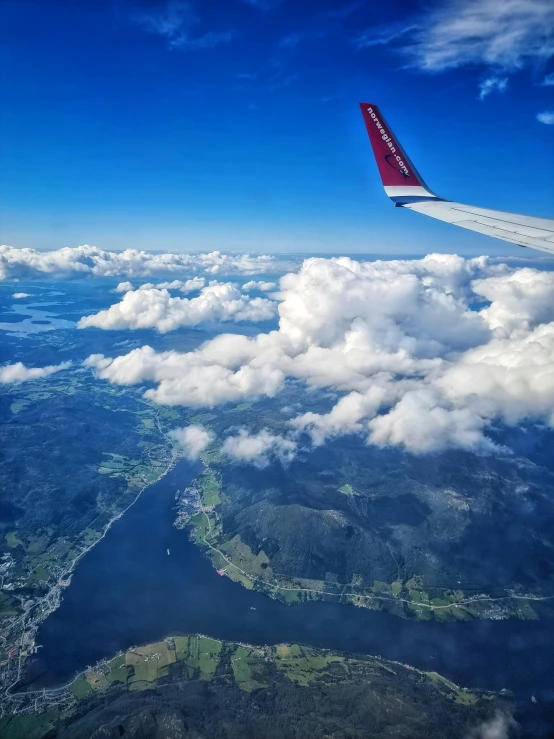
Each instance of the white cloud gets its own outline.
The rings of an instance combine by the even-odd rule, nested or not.
[[[12,298],[17,299],[23,299],[31,296],[30,295],[30,294],[23,292],[17,292],[12,295]]]
[[[472,288],[475,295],[490,302],[490,305],[482,309],[480,313],[497,337],[505,337],[517,335],[523,336],[539,324],[554,321],[554,302],[552,298],[554,291],[554,272],[540,271],[530,268],[522,268],[507,273],[473,281]]]
[[[184,281],[180,280],[174,280],[170,282],[165,282],[159,283],[155,286],[160,289],[177,289],[186,294],[194,291],[199,290],[205,286],[205,278],[201,277],[195,277]]]
[[[0,366],[0,383],[7,383],[22,382],[30,380],[40,379],[55,373],[69,368],[72,363],[68,361],[58,365],[39,368],[28,368],[21,362]]]
[[[246,291],[255,290],[265,292],[270,291],[276,289],[277,285],[273,282],[263,281],[253,281],[253,280],[246,283],[242,286],[242,290]]]
[[[545,76],[541,84],[541,86],[554,86],[554,72],[551,73],[546,75]]]
[[[501,712],[497,712],[494,718],[484,722],[470,732],[466,739],[508,739],[518,727],[517,723],[511,716]]]
[[[392,42],[407,36],[418,29],[418,24],[406,25],[402,23],[393,23],[381,26],[373,27],[368,29],[356,37],[354,41],[354,45],[358,50],[370,47],[387,45]]]
[[[270,271],[282,272],[294,268],[290,261],[281,261],[270,255],[224,254],[217,251],[203,254],[177,253],[157,253],[128,249],[122,252],[111,252],[87,245],[44,252],[32,249],[1,245],[0,250],[0,280],[53,279],[57,280],[78,279],[89,276],[122,277],[129,279],[188,272],[204,272],[211,275],[244,274],[258,274]]]
[[[503,93],[507,88],[508,84],[508,77],[502,77],[492,76],[483,80],[479,85],[479,99],[484,100],[487,96],[493,92]]]
[[[157,353],[149,346],[144,346],[112,360],[101,355],[91,355],[83,364],[96,370],[100,378],[106,379],[117,384],[130,385],[146,381],[154,382],[158,386],[145,392],[145,396],[158,403],[169,405],[184,405],[194,407],[211,407],[228,402],[236,402],[244,398],[273,397],[282,389],[285,377],[283,372],[274,367],[262,366],[256,368],[246,365],[235,369],[213,362],[208,358],[194,352],[185,354],[173,351]],[[238,344],[243,337],[223,335],[222,339]],[[211,347],[207,347],[208,356]]]
[[[425,71],[440,71],[468,65],[482,65],[510,71],[519,69],[530,63],[545,62],[554,55],[554,6],[550,0],[507,0],[503,2],[496,0],[445,0],[431,8],[416,31],[408,49],[416,66]]]
[[[236,35],[233,30],[218,32],[210,31],[200,35],[193,35],[194,30],[200,22],[193,7],[192,3],[179,0],[169,0],[164,7],[144,12],[137,12],[131,17],[132,21],[140,26],[149,33],[161,36],[167,40],[170,49],[193,50],[212,48],[222,43],[230,42]]]
[[[462,67],[480,67],[491,70],[494,74],[480,84],[480,99],[484,98],[493,90],[501,92],[507,87],[507,75],[525,67],[531,67],[535,72],[554,56],[554,5],[551,0],[441,0],[427,5],[426,11],[402,24],[395,23],[367,30],[355,42],[358,48],[392,43],[407,56],[410,66],[425,72],[435,73]],[[547,75],[543,84],[551,84]]]
[[[175,429],[169,432],[169,436],[176,440],[185,452],[185,456],[190,460],[194,460],[198,458],[201,453],[207,448],[214,438],[213,433],[198,425],[188,425],[190,426]]]
[[[269,463],[271,458],[277,458],[283,463],[291,462],[295,455],[297,447],[296,442],[279,435],[273,435],[266,429],[262,429],[258,434],[252,435],[245,429],[240,429],[237,435],[227,437],[221,449],[222,453],[239,462],[252,464],[260,468],[266,467]]]
[[[136,290],[149,290],[154,289],[179,290],[185,294],[198,290],[204,287],[206,281],[204,277],[195,277],[184,281],[175,279],[171,281],[166,281],[158,283],[146,283],[139,286]],[[119,293],[125,293],[135,290],[131,282],[127,281],[118,284],[112,292]]]
[[[113,292],[118,293],[125,293],[134,290],[134,288],[131,282],[129,281],[123,281],[125,282],[120,282],[113,291]]]
[[[257,322],[271,319],[275,316],[276,303],[263,298],[251,298],[242,294],[232,283],[219,283],[214,281],[202,289],[199,296],[190,299],[171,296],[169,290],[146,286],[126,292],[121,302],[97,313],[81,318],[77,324],[78,328],[96,327],[108,330],[156,328],[162,334],[183,326],[194,326],[207,321],[250,321]]]
[[[483,436],[484,419],[467,408],[448,407],[440,394],[433,389],[424,387],[405,393],[394,407],[386,414],[377,416],[369,421],[369,440],[379,446],[403,446],[416,453],[423,453],[451,447],[456,447],[472,450],[491,450],[495,448],[493,444]]]
[[[454,447],[486,451],[492,448],[485,431],[494,418],[515,424],[526,418],[554,425],[554,302],[554,273],[504,265],[484,257],[466,260],[454,255],[432,254],[420,260],[360,262],[347,258],[306,260],[298,273],[285,274],[280,283],[279,329],[255,336],[221,335],[192,352],[157,352],[147,346],[111,360],[97,354],[87,361],[101,377],[117,384],[154,383],[146,394],[157,403],[212,407],[229,401],[276,396],[289,377],[313,388],[331,389],[340,396],[328,413],[312,413],[307,393],[305,410],[290,422],[293,433],[308,432],[316,444],[344,433],[359,433],[376,445],[399,445],[418,453]]]
[[[542,123],[549,125],[554,125],[554,111],[545,111],[537,114],[537,120]]]

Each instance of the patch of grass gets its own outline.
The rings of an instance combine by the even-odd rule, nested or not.
[[[25,409],[32,401],[25,399],[20,400],[12,402],[10,406],[10,410],[12,414],[16,414]]]
[[[133,663],[134,673],[129,679],[130,684],[137,682],[146,682],[151,683],[155,681],[157,676],[157,663],[158,661],[155,657],[150,659],[144,659],[141,661]]]
[[[344,483],[339,489],[340,492],[344,494],[349,496],[353,496],[357,495],[357,494],[353,487],[349,484]]]
[[[273,571],[269,565],[270,560],[262,549],[256,556],[247,544],[242,541],[238,534],[230,540],[220,545],[219,549],[236,565],[246,572],[257,577],[272,580]]]
[[[15,531],[10,531],[5,534],[5,539],[7,546],[11,548],[15,548],[23,545],[23,542],[19,539]]]
[[[154,643],[128,651],[125,656],[125,661],[127,665],[132,664],[136,664],[146,658],[150,658],[150,661],[156,663],[160,668],[176,661],[175,651],[169,649],[165,641]]]
[[[84,698],[91,694],[93,690],[90,684],[85,678],[80,678],[75,680],[71,686],[71,690],[75,698],[79,700]]]
[[[52,729],[57,719],[58,715],[58,710],[54,708],[40,715],[30,714],[20,714],[0,721],[0,735],[4,739],[39,739]]]
[[[151,683],[144,681],[137,680],[129,683],[128,689],[132,691],[140,691],[148,689],[152,687]]]
[[[125,654],[121,654],[112,659],[108,663],[111,669],[114,670],[120,667],[125,664]]]
[[[231,663],[235,681],[240,688],[249,692],[258,684],[254,677],[250,657],[250,651],[242,647],[238,647],[233,655],[231,659]]]
[[[197,424],[203,424],[215,419],[217,416],[214,414],[208,412],[204,413],[197,414],[191,417],[191,422]]]
[[[201,679],[206,680],[210,680],[214,675],[216,670],[219,663],[219,658],[215,655],[203,653],[199,656],[198,664],[200,671],[200,675]]]
[[[220,490],[220,483],[215,473],[211,470],[206,470],[201,476],[199,480],[203,502],[205,507],[217,506],[221,503]]]
[[[275,648],[276,652],[277,658],[284,659],[288,658],[290,655],[290,645],[286,644],[282,644],[284,645],[279,645]]]
[[[177,636],[174,637],[176,657],[176,661],[180,661],[188,654],[189,650],[189,636]]]
[[[111,670],[107,677],[109,684],[117,683],[121,683],[124,685],[126,685],[128,681],[129,671],[127,667],[124,665],[112,670]]]
[[[392,589],[390,584],[382,581],[375,580],[372,587],[372,591],[378,594],[392,595]]]
[[[301,591],[297,590],[287,590],[279,589],[279,594],[281,598],[285,603],[290,604],[301,602],[302,598],[301,597]]]
[[[105,675],[93,672],[87,672],[85,676],[88,683],[93,690],[104,690],[106,687],[108,682]]]
[[[401,593],[402,589],[402,582],[401,580],[397,580],[392,583],[391,584],[391,592],[394,596],[398,597]]]
[[[26,553],[29,555],[39,555],[43,554],[49,544],[50,538],[47,534],[42,536],[32,536],[28,538],[26,549]]]
[[[290,680],[298,684],[305,686],[322,677],[331,664],[336,663],[345,664],[345,658],[341,655],[328,652],[321,652],[294,644],[288,646],[288,650],[282,650],[280,655],[278,649],[275,664]]]

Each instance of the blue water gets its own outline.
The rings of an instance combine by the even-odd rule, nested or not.
[[[59,684],[94,662],[131,646],[158,640],[170,634],[198,632],[224,639],[259,644],[272,644],[291,641],[343,651],[376,654],[424,669],[435,670],[463,686],[499,690],[506,687],[517,695],[517,718],[533,736],[545,736],[554,731],[554,641],[551,622],[506,620],[441,623],[412,621],[349,606],[320,602],[287,606],[217,575],[211,564],[188,539],[187,534],[174,528],[174,493],[187,485],[200,468],[183,461],[159,482],[145,491],[133,507],[112,527],[104,539],[85,556],[76,569],[70,586],[65,590],[61,606],[41,625],[36,642],[43,645],[27,674],[36,685]]]

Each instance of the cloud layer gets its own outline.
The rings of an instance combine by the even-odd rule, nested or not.
[[[40,379],[60,371],[67,369],[71,366],[71,362],[69,361],[53,366],[48,366],[40,368],[28,368],[21,361],[13,364],[8,364],[0,367],[0,384],[24,382],[24,381]]]
[[[87,245],[44,252],[26,248],[22,249],[4,245],[0,249],[0,281],[8,280],[50,279],[59,280],[78,279],[90,276],[137,278],[179,273],[203,271],[208,274],[259,274],[265,272],[285,271],[292,268],[290,262],[279,262],[274,257],[266,255],[252,256],[247,254],[227,255],[216,251],[203,254],[175,253],[154,253],[129,249],[122,252],[111,252]]]
[[[494,448],[485,431],[496,418],[512,425],[528,418],[554,425],[554,273],[525,268],[515,269],[483,257],[466,260],[457,256],[434,254],[420,260],[358,262],[348,258],[306,260],[299,272],[285,275],[280,281],[279,330],[254,336],[221,335],[192,352],[156,352],[147,345],[114,359],[95,354],[86,361],[102,378],[118,384],[153,383],[145,395],[159,403],[210,407],[227,402],[276,396],[290,379],[304,382],[311,387],[336,392],[338,400],[328,413],[313,413],[309,408],[290,422],[294,433],[309,433],[316,444],[343,433],[358,433],[377,445],[400,445],[418,454],[453,447],[486,451]]]
[[[95,327],[109,330],[154,328],[162,334],[183,326],[194,326],[206,321],[247,321],[258,322],[274,318],[277,303],[263,298],[252,298],[243,294],[231,283],[213,282],[201,289],[199,296],[190,299],[177,297],[173,297],[167,288],[144,286],[136,290],[128,290],[121,301],[98,313],[81,318],[77,328]],[[190,280],[185,283],[178,282],[167,283],[170,287],[179,286],[187,292],[191,289],[190,284],[195,281]]]

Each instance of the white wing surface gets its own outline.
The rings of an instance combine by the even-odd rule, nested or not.
[[[398,207],[403,207],[443,221],[524,247],[528,247],[554,254],[554,219],[547,219],[482,208],[446,200],[433,193],[426,185],[397,140],[377,107],[369,103],[361,103],[360,105],[385,192]]]

